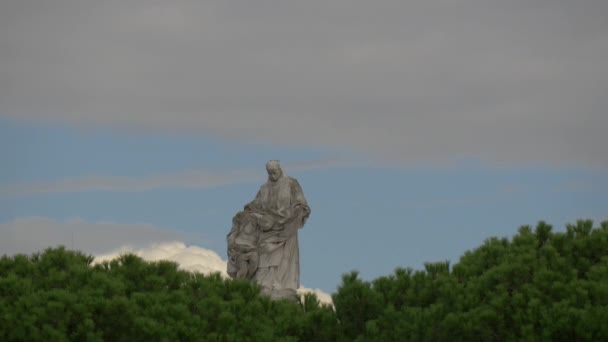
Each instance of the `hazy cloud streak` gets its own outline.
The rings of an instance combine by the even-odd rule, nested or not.
[[[201,170],[196,170],[137,178],[129,177],[99,176],[92,176],[71,178],[53,181],[11,184],[0,186],[0,197],[17,196],[50,193],[85,192],[136,192],[167,188],[177,188],[196,189],[223,186],[233,184],[262,181],[265,179],[265,171],[262,165],[258,170],[228,171],[224,172]],[[287,172],[291,171],[298,172],[309,170],[337,167],[342,167],[356,164],[333,158],[324,160],[289,163],[283,164],[283,169]]]
[[[249,172],[222,174],[219,173],[215,174],[201,171],[185,172],[138,178],[122,177],[112,177],[92,176],[66,179],[55,181],[26,183],[6,185],[0,189],[0,196],[29,195],[43,193],[82,192],[93,191],[126,192],[133,192],[144,191],[163,188],[205,188],[245,182],[258,180],[262,177],[260,173]]]
[[[27,254],[44,250],[49,247],[55,247],[61,245],[71,249],[76,249],[93,254],[107,251],[123,245],[128,245],[136,247],[142,247],[154,242],[168,242],[181,240],[185,237],[175,232],[167,231],[149,224],[125,224],[110,222],[89,222],[79,219],[72,219],[61,222],[41,217],[17,218],[13,221],[0,223],[0,255],[11,255],[19,253]]]

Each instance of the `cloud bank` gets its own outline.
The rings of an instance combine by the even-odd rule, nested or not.
[[[67,220],[62,222],[40,217],[20,218],[10,222],[0,223],[0,255],[29,254],[41,251],[47,248],[62,245],[69,249],[74,249],[95,255],[95,262],[113,259],[124,253],[133,253],[148,261],[169,260],[178,263],[179,267],[185,270],[207,274],[215,272],[221,273],[223,277],[228,277],[226,270],[226,262],[214,251],[201,247],[192,245],[188,246],[184,243],[179,241],[183,237],[175,233],[167,231],[151,225],[137,224],[125,224],[106,222],[87,222],[80,219]],[[331,296],[319,289],[313,289],[302,287],[298,292],[303,293],[313,292],[323,303],[331,303]]]
[[[210,250],[195,246],[187,246],[182,242],[170,242],[172,243],[153,244],[147,247],[139,249],[127,246],[123,246],[108,253],[95,256],[95,262],[109,261],[124,253],[132,253],[148,261],[170,260],[179,264],[180,268],[185,270],[207,274],[217,272],[221,273],[224,277],[228,277],[226,271],[227,263],[218,254]]]
[[[328,147],[361,152],[386,160],[410,163],[474,158],[493,163],[542,162],[565,165],[608,165],[607,145],[608,71],[608,2],[596,0],[566,1],[444,1],[312,1],[278,4],[274,2],[109,1],[65,0],[52,1],[9,0],[0,2],[0,115],[29,120],[52,120],[87,125],[103,125],[190,132],[245,142]]]
[[[167,260],[176,262],[180,268],[188,271],[206,274],[218,272],[224,277],[229,278],[226,272],[227,266],[227,262],[221,258],[218,254],[210,250],[196,246],[188,246],[181,242],[173,242],[171,243],[153,244],[147,247],[138,249],[127,246],[122,247],[110,252],[96,256],[95,262],[109,261],[125,253],[133,253],[148,261],[152,261]],[[319,289],[314,289],[302,287],[297,292],[301,294],[310,293],[315,293],[322,303],[332,303],[331,295],[328,294]]]

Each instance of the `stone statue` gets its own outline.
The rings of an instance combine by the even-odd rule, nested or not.
[[[298,181],[295,179],[283,174],[279,162],[271,159],[266,165],[268,176],[268,181],[262,185],[254,200],[244,206],[244,210],[236,214],[233,220],[232,228],[227,237],[228,247],[228,274],[233,278],[255,280],[262,288],[262,293],[268,295],[274,299],[287,299],[294,300],[296,296],[296,291],[299,287],[299,260],[298,229],[303,227],[311,212]]]

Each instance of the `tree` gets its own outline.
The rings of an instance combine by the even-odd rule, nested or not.
[[[147,262],[133,254],[125,254],[111,261],[93,265],[93,256],[62,248],[50,248],[41,253],[0,257],[0,341],[65,341],[72,340],[105,341],[177,340],[182,341],[214,340],[229,341],[392,341],[411,340],[418,341],[587,340],[591,341],[608,340],[608,251],[608,221],[593,229],[592,221],[579,221],[562,232],[553,232],[550,225],[540,221],[535,228],[523,225],[512,238],[488,238],[479,248],[466,252],[453,267],[447,262],[424,263],[424,269],[398,268],[391,274],[369,281],[362,280],[356,271],[343,275],[341,284],[333,296],[334,306],[322,305],[313,294],[307,294],[297,303],[274,301],[261,295],[256,284],[241,280],[225,279],[218,274],[206,275],[179,270],[176,263],[165,261]]]

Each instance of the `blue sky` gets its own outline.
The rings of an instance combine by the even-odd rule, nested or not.
[[[65,244],[98,255],[127,245],[136,248],[169,241],[180,241],[225,255],[225,240],[233,215],[251,200],[265,179],[265,161],[279,158],[286,173],[300,181],[313,213],[300,235],[302,284],[334,292],[342,273],[357,269],[366,280],[389,273],[396,267],[421,268],[425,261],[456,260],[491,236],[512,236],[520,225],[546,220],[558,230],[580,218],[608,220],[608,29],[606,1],[414,1],[308,1],[299,3],[186,1],[5,0],[0,3],[0,254],[27,253],[50,245]]]
[[[78,178],[95,175],[138,178],[201,169],[229,172],[251,169],[256,175],[250,179],[235,179],[234,183],[200,188],[195,183],[185,186],[164,185],[146,190],[107,191],[83,188],[78,190],[15,194],[0,191],[0,221],[5,222],[27,217],[42,217],[59,222],[75,218],[90,222],[114,222],[126,224],[149,224],[178,233],[185,243],[212,249],[225,256],[225,239],[233,215],[253,197],[265,178],[264,161],[273,158],[284,160],[286,172],[299,179],[314,213],[300,235],[303,283],[331,292],[335,289],[342,273],[355,269],[368,279],[390,273],[396,266],[420,268],[425,261],[457,260],[465,251],[478,245],[490,236],[512,236],[519,226],[545,220],[562,231],[565,223],[581,218],[606,219],[605,193],[608,189],[608,174],[603,170],[579,168],[555,168],[538,166],[494,167],[471,161],[449,166],[384,167],[380,164],[371,165],[355,158],[323,167],[298,170],[296,162],[312,164],[329,160],[331,153],[310,149],[229,143],[192,135],[180,135],[107,128],[85,128],[64,124],[34,123],[2,119],[0,131],[3,161],[9,166],[1,169],[0,180],[3,187]],[[82,246],[91,252],[104,253],[90,246]],[[289,162],[297,167],[290,173]],[[66,237],[65,245],[72,242]]]

